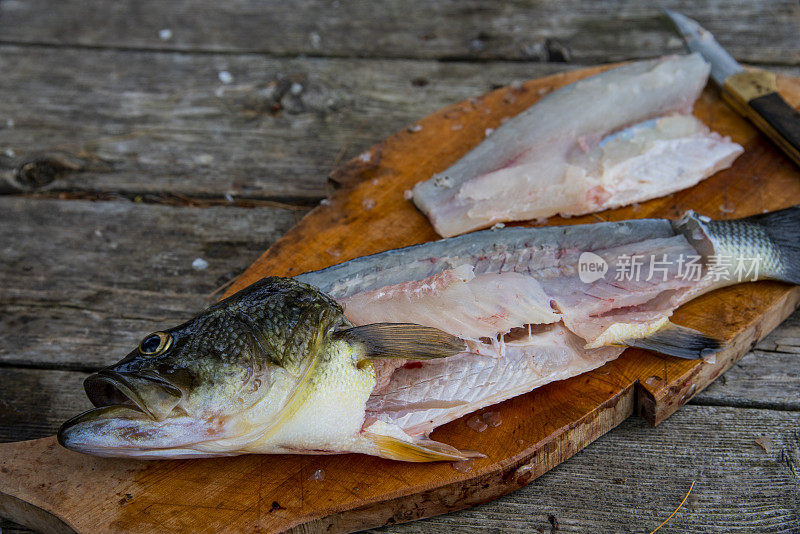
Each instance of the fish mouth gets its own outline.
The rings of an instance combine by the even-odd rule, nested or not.
[[[88,398],[96,408],[100,408],[118,406],[128,408],[136,408],[154,421],[162,421],[171,415],[179,404],[183,396],[182,391],[177,387],[154,373],[125,373],[104,369],[86,378],[84,382],[84,388]]]
[[[179,406],[183,395],[181,389],[152,372],[121,372],[105,369],[86,377],[84,386],[87,396],[95,407],[72,418],[61,425],[57,435],[58,442],[68,449],[100,456],[129,456],[178,457],[179,452],[170,452],[173,444],[179,445],[198,441],[198,427]],[[183,451],[187,456],[195,453],[191,451]]]
[[[142,411],[135,406],[117,405],[108,405],[110,406],[99,407],[91,409],[71,418],[62,424],[57,433],[57,439],[60,444],[66,448],[83,452],[82,441],[79,436],[81,429],[99,422],[117,420],[130,421],[141,420],[150,421]]]

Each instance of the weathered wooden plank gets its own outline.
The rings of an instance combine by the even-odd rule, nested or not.
[[[3,254],[0,296],[0,361],[5,363],[93,368],[115,361],[136,345],[143,334],[187,318],[217,297],[210,293],[240,272],[303,214],[280,208],[192,208],[149,205],[123,201],[111,202],[65,201],[0,197],[0,250]],[[200,257],[209,265],[200,271],[191,264]]]
[[[27,534],[33,532],[35,532],[25,527],[9,521],[0,518],[0,532],[7,534]]]
[[[0,404],[0,441],[21,441],[54,434],[60,425],[68,418],[92,406],[83,392],[82,381],[88,374],[80,372],[27,369],[3,368],[0,372],[0,389],[4,392]]]
[[[765,338],[762,342],[757,345],[758,349],[783,353],[800,353],[800,317],[796,314],[789,318],[782,324],[780,329],[775,331],[773,334]]]
[[[796,1],[784,0],[690,2],[683,0],[661,3],[608,0],[600,2],[560,1],[481,2],[477,1],[401,2],[389,0],[370,2],[315,0],[296,2],[241,0],[235,2],[191,1],[161,2],[157,0],[112,2],[71,0],[54,3],[40,0],[22,2],[7,0],[0,5],[0,34],[5,42],[60,44],[109,47],[265,53],[279,55],[302,54],[332,56],[507,59],[545,61],[609,62],[636,57],[646,57],[680,50],[681,43],[661,15],[661,7],[673,8],[699,20],[741,61],[798,64],[797,26],[800,15]]]
[[[800,411],[800,352],[791,353],[756,350],[750,353],[692,400],[696,404],[753,407]]]
[[[800,341],[800,312],[796,312],[757,345],[755,350],[747,354],[736,364],[707,388],[693,397],[692,404],[753,407],[800,411]]]
[[[432,61],[370,61],[339,59],[272,59],[254,55],[216,55],[0,46],[0,178],[0,191],[37,189],[61,191],[118,192],[134,195],[244,196],[254,198],[276,198],[314,202],[325,196],[325,180],[335,163],[349,158],[427,114],[456,101],[486,92],[493,86],[553,73],[569,66],[515,63],[479,64],[443,63]],[[234,80],[227,84],[220,82],[219,72],[229,72]]]
[[[254,55],[217,55],[0,46],[0,69],[4,74],[0,97],[0,192],[33,190],[112,193],[159,198],[244,196],[313,204],[325,195],[325,179],[336,162],[353,156],[418,119],[446,105],[484,92],[492,87],[556,72],[572,65],[520,63],[444,63],[432,61],[384,61],[341,59],[272,59]],[[218,75],[222,71],[231,73],[234,81],[224,85]],[[784,72],[800,74],[800,67],[782,68]]]
[[[692,481],[696,483],[685,505],[661,531],[668,532],[695,533],[796,532],[800,520],[800,440],[796,413],[732,408],[687,406],[655,429],[640,419],[633,417],[564,463],[515,493],[478,507],[418,522],[389,527],[374,532],[421,533],[449,531],[460,532],[507,532],[574,533],[597,532],[611,533],[650,532],[672,513],[684,497]],[[754,440],[769,437],[768,453]]]

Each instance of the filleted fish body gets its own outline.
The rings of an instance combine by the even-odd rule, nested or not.
[[[637,346],[680,357],[699,358],[719,350],[720,342],[704,334],[670,323],[669,318],[677,306],[703,293],[727,285],[766,277],[800,284],[800,207],[734,221],[712,221],[691,213],[677,221],[651,219],[575,226],[489,230],[364,257],[290,279],[270,277],[224,300],[183,325],[147,336],[124,360],[87,378],[86,391],[96,408],[64,423],[58,437],[63,445],[97,455],[161,458],[260,453],[327,453],[358,452],[407,461],[461,460],[470,454],[428,439],[430,430],[473,411],[600,366],[619,356],[626,346]]]
[[[584,214],[656,198],[691,186],[731,164],[742,152],[742,147],[711,131],[690,113],[708,78],[709,66],[698,54],[631,63],[576,82],[554,92],[504,124],[452,166],[414,187],[414,202],[429,219],[439,234],[446,237],[508,221]]]

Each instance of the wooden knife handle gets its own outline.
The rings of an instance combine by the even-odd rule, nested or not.
[[[750,107],[768,123],[779,137],[775,137],[765,131],[796,164],[800,165],[800,113],[786,102],[776,91],[753,99],[749,103]]]
[[[776,91],[776,74],[766,71],[744,71],[727,77],[723,89],[723,99],[741,114],[749,119],[766,135],[791,159],[800,167],[800,113],[786,102]]]

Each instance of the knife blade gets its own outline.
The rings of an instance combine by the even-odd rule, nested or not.
[[[737,112],[747,118],[762,132],[768,137],[796,164],[800,167],[800,113],[785,101],[777,91],[776,76],[773,72],[758,70],[746,70],[717,42],[712,34],[695,21],[681,14],[664,8],[665,14],[669,17],[691,51],[701,54],[711,65],[711,77],[720,88],[723,99]]]

